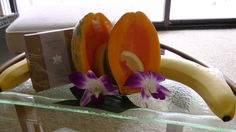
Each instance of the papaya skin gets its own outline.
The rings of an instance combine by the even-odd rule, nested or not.
[[[89,70],[90,70],[94,71],[97,76],[102,76],[100,75],[104,74],[103,65],[102,67],[104,57],[101,57],[101,56],[105,50],[103,50],[107,45],[112,27],[112,23],[101,13],[90,13],[86,15],[85,15],[83,19],[79,22],[76,25],[73,34],[71,46],[72,59],[74,66],[77,71],[81,71],[85,73]]]
[[[123,87],[124,83],[127,79],[131,73],[128,69],[127,71],[124,65],[125,63],[121,61],[120,56],[123,51],[128,51],[135,54],[139,58],[143,65],[144,71],[148,71],[159,72],[160,62],[161,58],[160,51],[160,45],[156,29],[155,28],[152,23],[144,13],[140,12],[128,12],[122,16],[114,26],[110,35],[108,46],[107,54],[108,58],[108,64],[110,68],[112,74],[119,88],[120,94],[129,94],[139,92],[138,88]]]

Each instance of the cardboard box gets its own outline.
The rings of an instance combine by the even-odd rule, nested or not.
[[[68,28],[70,29],[53,30],[53,31],[42,32],[31,34],[27,34],[24,36],[25,40],[26,48],[26,55],[30,72],[31,79],[33,84],[33,87],[37,92],[68,83],[69,83],[68,76],[71,72],[72,68],[72,64],[70,48],[71,40],[73,32],[73,28]]]

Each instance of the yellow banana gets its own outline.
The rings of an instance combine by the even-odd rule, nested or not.
[[[26,59],[24,59],[14,64],[3,71],[0,75],[0,87],[1,91],[4,91],[12,88],[20,84],[25,81],[29,78],[29,71]]]
[[[220,118],[224,121],[228,121],[232,119],[234,117],[235,111],[235,100],[234,95],[232,91],[224,79],[222,73],[217,70],[213,68],[207,68],[200,65],[196,63],[183,59],[169,58],[171,57],[162,56],[161,61],[160,70],[160,74],[161,74],[167,78],[173,80],[180,82],[190,87],[194,90],[202,97],[214,114]]]

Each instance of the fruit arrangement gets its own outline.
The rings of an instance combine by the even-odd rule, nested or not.
[[[216,69],[203,66],[194,62],[184,59],[179,59],[161,56],[160,51],[161,44],[160,44],[156,30],[152,23],[144,13],[140,12],[128,12],[123,15],[114,26],[102,13],[89,13],[76,25],[74,30],[71,45],[71,53],[75,71],[69,77],[72,83],[74,83],[77,88],[85,91],[80,101],[81,105],[85,105],[94,99],[97,99],[104,95],[125,95],[140,92],[142,97],[147,100],[150,97],[163,100],[169,93],[168,89],[163,87],[160,82],[165,80],[165,78],[177,81],[188,86],[197,92],[204,100],[215,115],[222,119],[224,121],[229,121],[234,117],[235,109],[235,98],[232,89],[235,89],[234,85],[229,85],[225,80],[224,75]],[[26,64],[25,60],[16,64],[9,69],[4,71],[0,76],[0,86],[3,90],[15,86],[27,78],[28,69],[22,63]],[[21,68],[25,69],[20,71],[15,68]],[[23,78],[19,79],[14,80],[13,78]],[[4,80],[9,79],[8,82]],[[10,74],[3,73],[5,72]]]
[[[108,74],[118,87],[120,94],[129,94],[139,92],[140,89],[133,88],[125,85],[125,82],[132,73],[138,71],[150,71],[159,73],[165,77],[182,83],[192,88],[203,98],[213,112],[224,121],[227,121],[233,118],[235,110],[235,101],[233,93],[220,72],[212,68],[207,68],[190,61],[182,59],[175,59],[163,56],[160,55],[160,45],[156,31],[154,27],[147,17],[141,12],[137,12],[135,13],[128,13],[124,14],[114,26],[110,33],[110,37],[108,37],[106,42],[108,42],[106,49],[104,49],[99,53],[104,57],[97,56],[100,60],[99,67],[104,69],[102,70],[96,71],[96,69],[91,69],[96,73]],[[84,60],[86,55],[81,55],[78,57],[74,51],[73,47],[94,44],[92,43],[83,44],[87,42],[72,41],[72,57],[78,59],[73,61],[75,65],[78,65],[77,60]],[[83,24],[78,24],[74,32],[76,38],[80,38],[82,35],[75,33],[87,32]],[[77,68],[77,70],[86,73],[90,68],[85,69]],[[98,48],[92,49],[98,54],[100,50],[98,45]],[[79,54],[88,53],[90,49],[81,52]],[[91,61],[90,65],[94,64],[99,61]],[[88,68],[87,62],[81,65]],[[87,21],[87,17],[86,15],[82,21]],[[102,41],[99,45],[105,44]],[[107,24],[107,19],[103,22]],[[94,39],[92,38],[88,38],[84,40]],[[96,40],[99,35],[97,33]],[[95,14],[87,14],[90,15],[97,15]]]

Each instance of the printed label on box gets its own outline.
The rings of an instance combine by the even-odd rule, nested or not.
[[[29,66],[31,79],[33,84],[34,89],[37,91],[41,91],[49,88],[54,87],[68,83],[69,83],[68,76],[71,73],[72,67],[70,51],[70,43],[72,35],[73,30],[72,29],[68,29],[66,30],[54,31],[44,32],[33,34],[25,35],[26,47],[26,54]]]

